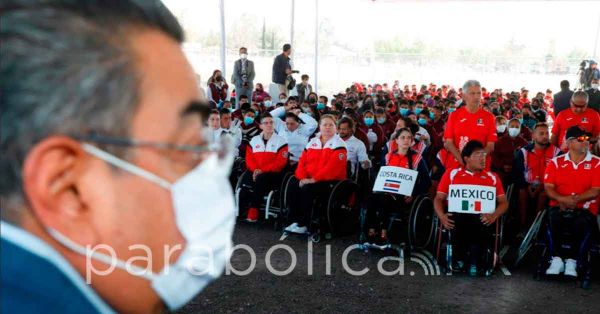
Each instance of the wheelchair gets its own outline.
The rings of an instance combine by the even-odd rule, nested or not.
[[[258,207],[259,211],[264,211],[264,218],[266,222],[272,218],[275,219],[274,228],[277,230],[284,224],[287,217],[286,203],[285,196],[287,184],[294,175],[290,172],[286,172],[283,176],[282,181],[279,188],[270,190],[267,194],[262,197],[263,203]],[[252,186],[244,185],[243,181],[243,177],[250,174],[248,170],[245,170],[238,178],[234,192],[236,208],[236,217],[239,217],[242,189],[246,189],[248,194],[255,193]]]
[[[387,243],[379,244],[369,242],[366,233],[367,210],[364,206],[361,211],[360,221],[361,225],[359,237],[358,241],[361,248],[366,251],[370,249],[377,249],[386,252],[396,252],[402,257],[407,256],[411,251],[426,250],[430,250],[433,245],[437,221],[434,210],[432,199],[426,193],[415,197],[411,203],[406,207],[398,209],[390,214],[390,219],[387,227],[388,237]],[[395,203],[400,202],[399,195],[389,194],[386,193],[386,197],[390,197]]]
[[[433,245],[435,249],[435,258],[443,273],[450,275],[454,273],[460,273],[466,270],[456,266],[453,254],[452,231],[445,229],[436,216],[434,219],[435,223],[435,227],[437,230],[437,234],[433,242]],[[484,253],[484,267],[483,272],[486,276],[490,276],[502,263],[500,250],[502,247],[504,234],[505,214],[494,223],[493,242]]]
[[[360,206],[359,186],[352,180],[347,179],[339,181],[329,181],[329,195],[320,195],[313,199],[308,228],[308,233],[312,242],[317,243],[321,241],[322,237],[345,236],[355,233],[358,229]],[[290,186],[298,181],[292,174],[284,180],[283,187],[281,215],[283,221],[287,220],[289,214]],[[284,231],[284,235],[288,235],[291,233]]]
[[[528,252],[533,249],[533,257],[537,258],[537,262],[535,268],[534,279],[540,280],[546,276],[545,271],[549,267],[552,256],[552,242],[554,237],[548,222],[549,218],[548,208],[538,214],[534,223],[528,231],[519,249],[519,257],[518,261],[522,262]],[[599,268],[600,264],[600,223],[598,223],[585,238],[583,243],[579,244],[577,263],[577,269],[578,277],[581,281],[581,287],[584,289],[589,289],[591,283],[594,270]],[[569,232],[564,232],[558,237],[566,237],[570,235]],[[566,211],[564,215],[569,215],[573,212]]]

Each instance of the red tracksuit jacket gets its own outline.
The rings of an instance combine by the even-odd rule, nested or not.
[[[295,175],[298,180],[310,178],[320,181],[343,180],[347,178],[347,151],[345,142],[336,134],[324,145],[322,145],[319,137],[312,138],[307,145],[305,150],[300,159]]]
[[[252,172],[259,168],[263,172],[281,172],[287,163],[288,153],[288,145],[286,141],[283,137],[276,134],[273,134],[266,144],[261,134],[257,135],[252,138],[246,150],[246,165],[248,170]]]

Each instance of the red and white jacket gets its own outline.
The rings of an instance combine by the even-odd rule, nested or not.
[[[248,170],[252,172],[259,168],[263,172],[281,172],[286,165],[288,157],[288,145],[284,138],[274,133],[265,144],[262,133],[252,138],[246,150],[246,165]]]
[[[296,178],[300,180],[310,178],[320,181],[343,180],[347,178],[347,154],[346,143],[336,134],[322,146],[320,137],[312,138],[307,145],[305,150],[300,159],[295,174]]]

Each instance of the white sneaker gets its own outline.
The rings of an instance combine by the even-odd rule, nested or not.
[[[577,264],[576,260],[572,259],[566,259],[565,268],[564,274],[567,276],[577,277],[577,272],[576,270]]]
[[[302,227],[299,227],[297,224],[291,231],[292,233],[303,234],[307,233],[307,228],[306,226]]]
[[[293,232],[291,231],[298,227],[298,224],[294,222],[295,223],[293,223],[284,229],[284,231],[289,232]]]
[[[564,263],[560,257],[553,257],[549,268],[546,270],[546,274],[549,275],[557,275],[563,272],[564,272],[565,267]]]

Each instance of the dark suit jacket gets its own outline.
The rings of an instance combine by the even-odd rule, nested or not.
[[[234,64],[234,69],[231,80],[232,84],[236,86],[242,86],[243,82],[242,75],[242,60],[238,59]],[[254,65],[253,61],[247,60],[246,70],[247,80],[246,80],[250,87],[253,85],[253,81],[255,77]]]
[[[286,69],[291,69],[291,67],[289,61],[290,59],[282,54],[279,54],[274,60],[274,62],[272,70],[272,82],[278,84],[285,84],[286,78],[287,78]]]
[[[73,281],[73,279],[68,276],[50,260],[27,250],[3,237],[1,241],[1,270],[0,274],[2,291],[1,296],[1,313],[7,313],[98,313],[99,311]]]
[[[298,103],[301,103],[307,98],[308,94],[312,92],[313,90],[311,85],[309,84],[307,85],[308,89],[308,92],[305,92],[305,88],[304,85],[300,84],[298,84],[297,83],[296,88],[298,95]]]
[[[567,109],[570,107],[570,101],[572,96],[574,92],[570,90],[566,89],[568,90],[562,90],[554,95],[554,116],[557,117],[560,111]]]
[[[586,91],[589,95],[588,106],[589,107],[597,111],[598,112],[600,112],[600,90],[596,89],[591,89],[591,88]]]

